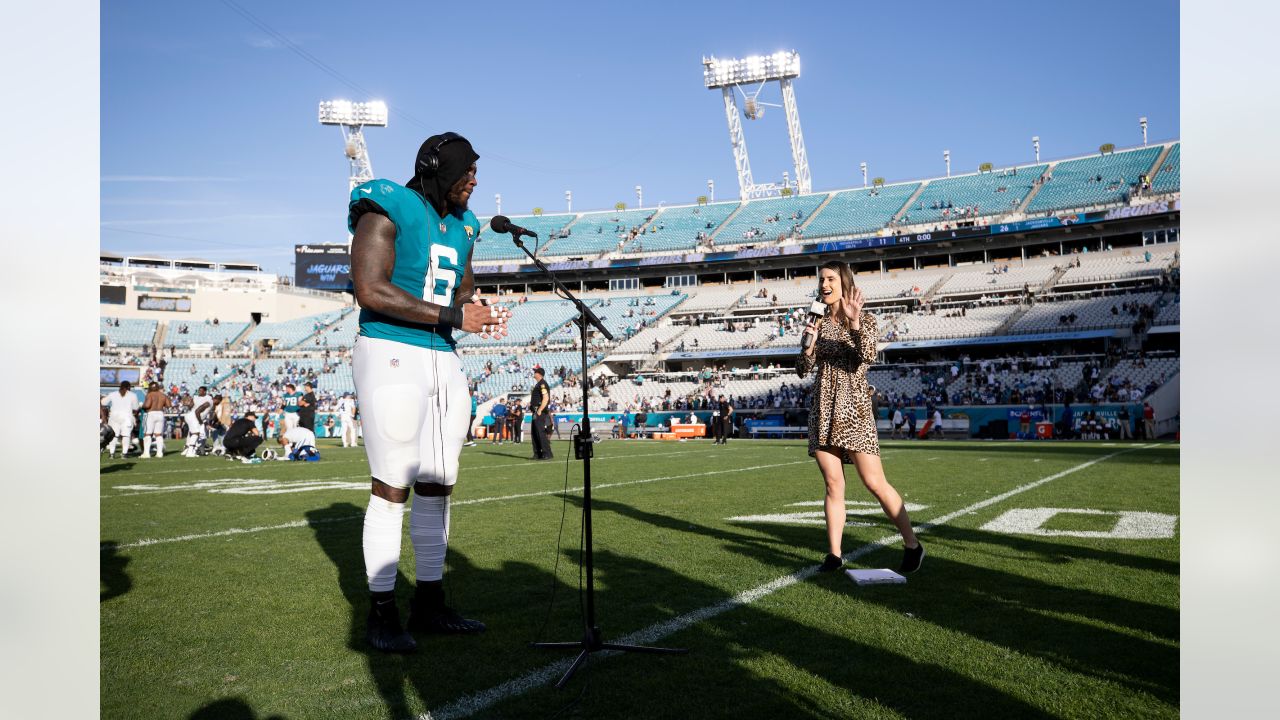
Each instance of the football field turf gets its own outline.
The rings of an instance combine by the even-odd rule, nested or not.
[[[579,553],[582,464],[570,459],[568,442],[554,442],[555,462],[529,463],[530,444],[465,448],[453,506],[446,586],[451,604],[489,626],[480,637],[421,636],[414,656],[383,656],[362,644],[368,603],[360,539],[369,475],[364,450],[321,444],[322,462],[245,465],[214,457],[184,459],[173,442],[165,459],[103,461],[101,471],[101,712],[106,718],[543,718],[551,716],[587,718],[1000,717],[1176,717],[1179,700],[1178,450],[1177,445],[886,441],[882,447],[887,478],[904,496],[929,555],[905,586],[858,586],[842,573],[815,573],[825,551],[821,478],[802,441],[665,442],[609,440],[597,445],[592,470],[598,621],[607,640],[689,648],[688,656],[595,655],[562,692],[551,687],[568,665],[572,653],[529,648],[529,641],[580,639]],[[851,567],[897,567],[902,542],[849,466],[849,521],[843,546]],[[403,617],[412,594],[413,560],[406,519],[398,592]]]

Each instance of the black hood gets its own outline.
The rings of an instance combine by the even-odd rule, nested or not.
[[[452,186],[467,173],[471,165],[480,158],[468,140],[460,136],[442,145],[438,150],[439,162],[438,173],[424,178],[417,171],[428,151],[440,141],[443,135],[433,135],[425,140],[421,146],[415,162],[415,175],[404,185],[422,194],[442,218],[445,214],[447,193]]]

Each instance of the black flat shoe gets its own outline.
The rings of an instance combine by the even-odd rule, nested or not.
[[[925,550],[923,544],[918,542],[917,548],[904,548],[904,554],[902,563],[899,569],[899,573],[909,573],[917,571],[921,566],[925,554]]]

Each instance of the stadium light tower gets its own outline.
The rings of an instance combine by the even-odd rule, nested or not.
[[[1038,163],[1040,160],[1040,141],[1039,136],[1033,136],[1032,140],[1035,157],[1035,161]]]
[[[569,190],[565,190],[565,198],[567,206],[567,212],[572,214],[572,192]]]
[[[374,178],[362,128],[367,126],[387,127],[387,105],[381,101],[354,103],[345,99],[319,102],[319,122],[323,125],[336,125],[340,127],[344,140],[345,152],[350,164],[349,191],[357,186]]]
[[[637,209],[643,209],[643,193],[641,185],[636,185],[635,190],[637,197]]]
[[[944,161],[946,166],[946,175],[948,178],[951,177],[951,172],[950,153],[949,149],[943,152]]]
[[[1147,117],[1144,116],[1139,118],[1139,123],[1141,128],[1143,141],[1143,145],[1146,146],[1148,143],[1147,129],[1148,121]]]
[[[868,171],[867,164],[865,161],[860,163],[860,167],[862,176],[863,186],[865,189],[867,186],[867,181]]]
[[[713,179],[708,179],[707,183],[709,194],[709,202],[714,204],[714,189],[715,187]]]
[[[502,197],[500,193],[495,193],[495,198],[496,210],[495,214],[500,215],[501,213],[501,205]]]
[[[753,180],[744,135],[734,92],[737,88],[745,100],[744,113],[748,119],[759,119],[763,114],[763,104],[757,98],[766,82],[777,81],[780,85],[787,122],[798,193],[807,194],[811,192],[811,176],[800,125],[792,81],[800,75],[800,60],[797,51],[777,51],[771,55],[756,55],[739,59],[703,58],[705,88],[721,89],[739,183],[741,200],[777,195],[781,188],[773,183],[756,185]],[[743,86],[756,86],[753,94],[749,96],[739,88]]]

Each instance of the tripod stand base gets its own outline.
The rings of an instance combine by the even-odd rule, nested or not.
[[[539,642],[531,643],[532,647],[548,649],[580,649],[580,653],[563,676],[554,686],[561,690],[593,652],[604,651],[635,652],[653,654],[687,654],[689,649],[655,647],[602,642],[600,638],[600,629],[592,627],[580,641],[558,642]]]

